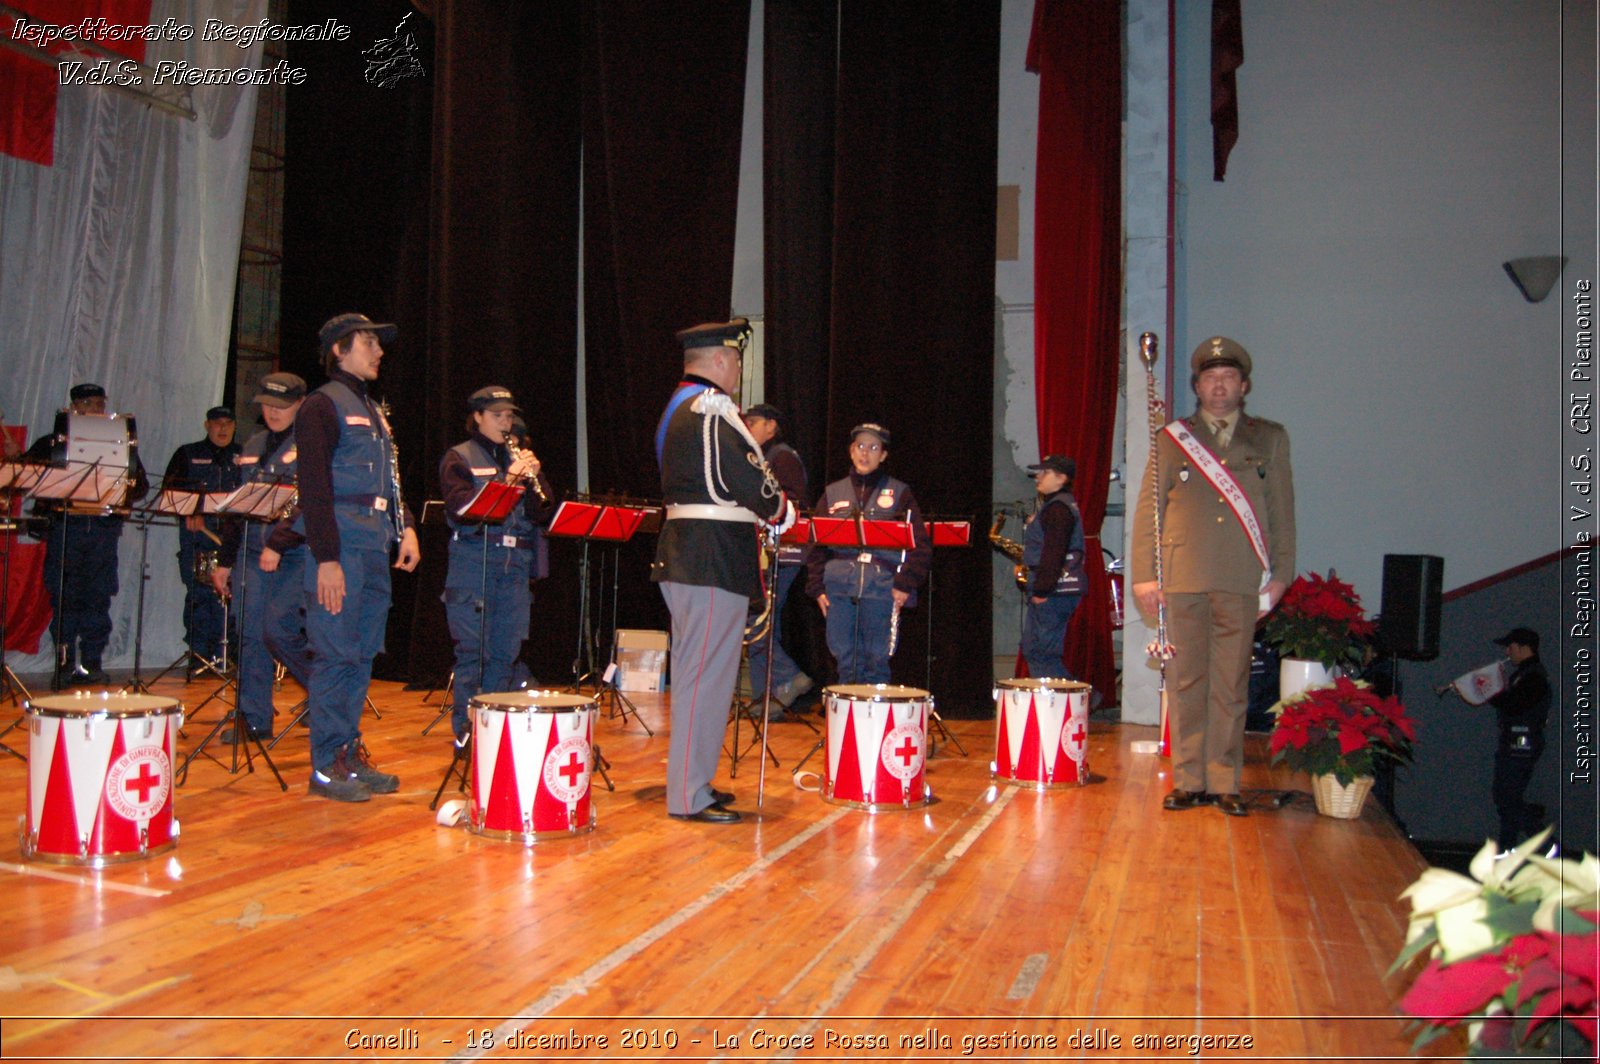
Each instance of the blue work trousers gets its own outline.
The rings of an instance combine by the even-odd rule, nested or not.
[[[274,709],[272,691],[275,678],[274,660],[281,662],[298,683],[310,690],[312,657],[304,630],[304,573],[310,553],[301,547],[283,554],[278,569],[270,574],[261,571],[254,556],[232,575],[240,619],[239,679],[239,709],[252,732],[263,733],[272,728]]]
[[[340,613],[331,615],[316,599],[317,563],[308,559],[304,577],[306,630],[313,657],[309,694],[312,764],[314,770],[329,770],[339,750],[360,739],[360,721],[368,690],[373,660],[383,648],[390,596],[389,549],[365,549],[343,545],[339,560],[345,579],[345,595]]]
[[[1023,623],[1022,646],[1030,677],[1075,679],[1063,663],[1064,639],[1069,622],[1081,600],[1081,595],[1050,595],[1042,603],[1028,602]]]
[[[829,608],[826,620],[826,638],[829,649],[835,660],[840,684],[890,683],[890,665],[888,651],[889,630],[893,601],[890,597],[865,597],[857,599],[829,594]]]

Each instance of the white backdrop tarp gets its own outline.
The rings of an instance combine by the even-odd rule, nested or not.
[[[26,424],[32,438],[50,430],[72,384],[91,380],[106,387],[111,409],[137,416],[141,458],[155,481],[176,446],[204,436],[204,411],[222,400],[257,92],[250,86],[196,86],[192,92],[197,121],[177,117],[110,89],[62,85],[58,95],[54,166],[43,167],[0,155],[0,407],[8,423]],[[146,61],[185,60],[200,68],[259,68],[263,47],[199,41],[203,19],[218,18],[237,24],[257,22],[266,15],[266,0],[198,3],[155,0],[150,17],[154,26],[169,18],[197,29],[192,40],[151,42]],[[148,676],[182,652],[182,590],[176,567],[176,533],[172,527],[154,527],[149,532],[143,663]],[[139,590],[140,533],[131,521],[120,545],[120,591],[112,605],[114,630],[104,663],[111,668],[131,666]],[[38,657],[11,655],[7,663],[24,674],[49,669],[48,637]]]

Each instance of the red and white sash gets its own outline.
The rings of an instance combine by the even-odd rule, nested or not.
[[[1191,432],[1185,423],[1181,420],[1168,423],[1163,430],[1182,450],[1195,466],[1216,489],[1229,506],[1242,527],[1263,570],[1259,591],[1264,591],[1272,577],[1264,531],[1248,497],[1234,475]]]

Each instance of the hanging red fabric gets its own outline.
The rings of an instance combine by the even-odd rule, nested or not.
[[[49,27],[69,28],[80,40],[90,41],[127,58],[144,61],[146,42],[142,37],[127,39],[121,27],[149,25],[150,0],[10,0],[9,5],[25,14],[27,24],[19,27],[17,18],[0,13],[0,36],[56,54],[70,49]],[[0,152],[46,166],[52,165],[58,79],[57,68],[43,59],[0,48],[0,117]],[[112,61],[84,53],[85,66]]]
[[[1118,0],[1037,0],[1027,63],[1041,77],[1035,218],[1035,367],[1039,452],[1071,455],[1077,462],[1075,489],[1085,527],[1088,588],[1068,630],[1064,658],[1071,673],[1094,686],[1108,702],[1114,701],[1116,676],[1111,641],[1110,589],[1099,538],[1107,501],[1118,388],[1121,287],[1121,202],[1122,14]]]

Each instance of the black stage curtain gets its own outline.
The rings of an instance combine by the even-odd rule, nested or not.
[[[532,443],[559,497],[576,485],[576,394],[580,115],[579,90],[580,3],[574,0],[522,4],[493,0],[443,0],[435,5],[437,40],[433,95],[432,205],[429,241],[429,351],[422,391],[406,398],[426,414],[425,465],[417,482],[431,500],[439,497],[438,464],[446,449],[467,438],[467,396],[489,383],[511,388],[530,428]],[[576,552],[568,540],[551,543],[552,578],[536,584],[533,625],[523,657],[539,681],[560,684],[570,679],[577,625]],[[441,603],[448,532],[440,515],[430,515],[410,643],[416,679],[443,680],[454,655]]]
[[[1000,5],[997,0],[897,0],[883,3],[842,5],[838,76],[831,349],[825,376],[829,403],[823,452],[828,479],[847,475],[847,430],[861,421],[881,421],[894,435],[886,468],[912,485],[926,513],[975,518],[973,547],[936,549],[932,593],[902,619],[901,644],[893,663],[895,681],[932,689],[947,716],[985,716],[992,712],[991,571],[988,548],[982,541],[992,493],[995,195]],[[934,658],[928,667],[930,604]]]
[[[785,412],[785,436],[801,455],[811,480],[808,497],[795,502],[808,510],[821,492],[825,451],[842,450],[827,434],[829,394],[819,383],[825,376],[831,329],[835,109],[838,49],[838,6],[835,0],[767,0],[764,11],[764,64],[765,400]],[[808,676],[824,678],[830,667],[820,611],[802,598],[803,587],[792,593],[783,620],[784,645]]]
[[[429,365],[427,267],[434,49],[433,28],[403,0],[378,0],[358,7],[310,0],[290,0],[287,22],[302,25],[334,17],[351,27],[351,36],[340,42],[295,42],[287,45],[287,63],[306,70],[306,82],[287,91],[280,368],[303,375],[313,389],[326,379],[315,340],[320,324],[338,313],[353,311],[398,324],[401,336],[387,351],[377,391],[390,398],[402,478],[409,504],[420,511],[431,464],[439,457],[428,446],[422,397]],[[417,576],[396,572],[386,654],[375,663],[375,674],[388,679],[408,679],[411,611],[422,570]],[[367,82],[362,52],[376,41],[393,37],[402,20],[416,39],[423,76],[404,78],[387,87]],[[423,567],[441,564],[442,558],[424,558]]]
[[[609,0],[584,6],[583,51],[585,360],[590,482],[594,490],[658,499],[661,487],[652,444],[657,420],[681,372],[682,360],[672,334],[684,326],[729,317],[749,9],[748,2],[682,0],[666,5],[647,0]],[[641,534],[621,551],[616,613],[627,627],[668,628],[667,610],[648,577],[655,537]]]

